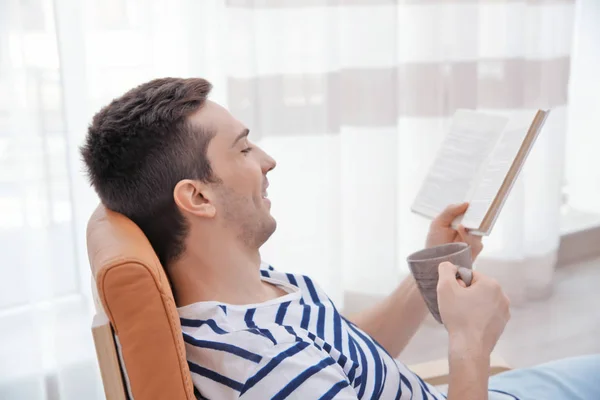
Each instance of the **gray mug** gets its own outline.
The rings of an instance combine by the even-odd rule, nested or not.
[[[414,277],[418,287],[431,313],[438,322],[442,323],[437,300],[437,285],[439,277],[438,268],[441,263],[446,261],[458,266],[458,271],[457,278],[460,277],[468,287],[472,280],[472,264],[471,247],[465,243],[450,243],[420,250],[410,255],[407,260],[410,270]]]

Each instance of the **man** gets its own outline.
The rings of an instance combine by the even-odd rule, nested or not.
[[[102,109],[93,119],[82,152],[91,182],[105,206],[129,217],[143,229],[167,272],[178,306],[190,369],[199,398],[220,399],[414,399],[441,399],[446,397],[395,359],[414,334],[428,312],[412,278],[407,278],[385,301],[368,311],[345,320],[325,294],[309,277],[282,273],[263,263],[258,250],[274,231],[277,223],[270,213],[267,173],[276,167],[275,161],[250,141],[248,129],[220,106],[206,99],[212,86],[205,80],[168,78],[152,81],[135,88]],[[586,392],[586,398],[600,398],[600,388],[583,374],[599,362],[595,357],[570,363],[572,388],[554,384],[536,370],[525,385],[519,379],[528,372],[508,374],[492,381],[488,392],[488,358],[509,318],[509,302],[496,282],[476,272],[469,288],[456,278],[456,266],[447,263],[440,265],[438,292],[440,311],[448,332],[450,375],[448,399],[534,399],[569,398]],[[482,249],[480,240],[461,227],[456,231],[449,226],[452,220],[466,210],[467,204],[450,207],[431,224],[427,246],[457,241],[470,243],[475,258]],[[559,366],[549,366],[548,371],[560,371]]]

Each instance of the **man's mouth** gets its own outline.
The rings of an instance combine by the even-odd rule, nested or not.
[[[268,198],[268,194],[266,190],[265,190],[262,195],[263,200],[264,199],[267,199]]]

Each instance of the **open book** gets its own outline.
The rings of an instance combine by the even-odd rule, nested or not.
[[[445,139],[412,206],[412,211],[432,219],[441,213],[448,205],[469,202],[469,207],[464,215],[452,224],[456,227],[460,222],[474,234],[481,235],[489,235],[508,195],[546,119],[549,112],[540,110],[520,112],[510,117],[468,110],[458,110],[454,115],[450,130]]]

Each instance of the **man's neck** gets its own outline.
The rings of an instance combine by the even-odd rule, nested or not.
[[[192,234],[187,237],[186,251],[181,258],[169,266],[169,277],[174,288],[176,302],[179,307],[202,301],[216,301],[231,304],[250,304],[263,302],[282,295],[282,291],[262,281],[259,271],[261,261],[258,249],[252,250],[247,248],[237,240],[227,240],[221,236],[213,235],[199,238]]]

